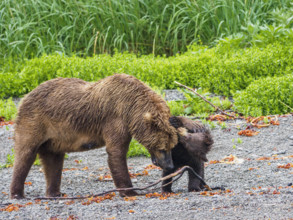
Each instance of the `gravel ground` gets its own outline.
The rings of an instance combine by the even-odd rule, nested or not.
[[[258,135],[251,137],[238,136],[238,130],[246,127],[246,123],[240,120],[227,122],[227,128],[223,129],[218,125],[212,131],[215,143],[213,148],[208,155],[209,162],[206,167],[206,182],[211,186],[224,186],[228,192],[213,191],[214,195],[209,194],[203,195],[198,192],[187,193],[187,173],[173,185],[173,190],[176,194],[166,199],[139,197],[132,201],[126,201],[117,195],[110,200],[105,200],[99,203],[93,203],[88,205],[82,204],[88,200],[47,201],[43,200],[39,202],[29,198],[44,196],[45,190],[45,179],[40,166],[33,166],[26,181],[32,185],[25,185],[26,200],[9,200],[8,195],[12,172],[12,168],[6,168],[0,169],[1,178],[0,191],[0,208],[5,209],[9,203],[25,205],[16,211],[0,211],[0,219],[48,219],[52,218],[61,219],[171,219],[293,219],[293,213],[293,167],[286,169],[277,166],[293,163],[293,115],[288,116],[279,118],[280,125],[255,130],[261,131]],[[81,153],[71,153],[65,161],[62,182],[62,192],[70,196],[87,195],[113,189],[114,185],[112,181],[100,181],[99,177],[109,173],[107,165],[107,156],[104,148]],[[13,126],[5,126],[0,128],[0,164],[4,163],[13,146]],[[140,176],[132,179],[134,186],[141,187],[156,181],[161,175],[161,171],[154,169],[148,171],[148,175]],[[129,169],[131,173],[142,173],[147,165],[151,164],[150,158],[136,157],[128,160]],[[215,160],[221,160],[230,155],[237,157],[230,163],[211,163]],[[263,157],[267,160],[257,160]]]

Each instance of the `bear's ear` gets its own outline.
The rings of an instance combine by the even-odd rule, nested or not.
[[[153,119],[153,117],[151,113],[150,112],[146,112],[145,114],[144,112],[143,118],[146,123],[151,123]]]

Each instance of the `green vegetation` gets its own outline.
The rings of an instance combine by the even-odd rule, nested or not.
[[[184,52],[187,46],[199,40],[205,44],[212,45],[218,39],[227,37],[242,32],[248,34],[249,39],[258,32],[259,24],[266,25],[292,25],[292,0],[286,0],[215,0],[199,0],[195,1],[185,0],[176,0],[172,1],[164,0],[155,1],[149,0],[136,0],[132,1],[120,0],[84,0],[80,1],[46,0],[2,0],[0,4],[0,57],[26,57],[39,56],[45,53],[61,52],[69,55],[73,52],[83,55],[91,55],[99,53],[112,53],[115,47],[120,51],[131,51],[137,53],[147,54],[151,53],[172,55],[178,52]]]
[[[129,150],[127,154],[127,157],[140,156],[145,156],[150,157],[150,155],[146,148],[144,147],[135,140],[133,138],[130,144]]]
[[[0,169],[5,168],[12,167],[14,163],[15,159],[14,150],[13,148],[11,151],[11,154],[7,154],[6,161],[6,163],[4,164],[0,164]],[[38,155],[37,156],[33,164],[33,165],[40,166],[41,164],[41,162]],[[67,153],[66,155],[65,153],[65,159],[69,158],[68,157]]]
[[[4,164],[0,164],[0,169],[5,168],[12,167],[14,163],[14,151],[12,148],[12,152],[11,154],[7,154],[6,161],[6,163]]]
[[[293,41],[286,44],[277,42],[262,48],[255,46],[243,49],[232,49],[228,50],[226,45],[219,43],[216,47],[208,49],[203,46],[192,46],[187,53],[168,58],[164,57],[154,57],[151,55],[138,57],[134,54],[126,53],[117,53],[112,56],[106,54],[92,57],[82,58],[76,56],[70,57],[58,54],[50,55],[43,55],[42,57],[29,60],[17,71],[0,72],[0,97],[19,96],[27,93],[44,81],[57,77],[75,77],[90,81],[95,81],[115,73],[126,73],[132,75],[154,87],[158,87],[162,89],[169,89],[177,87],[174,81],[178,81],[189,86],[203,89],[213,93],[229,96],[234,92],[245,89],[248,85],[256,79],[263,78],[269,76],[281,76],[292,73],[293,69]]]
[[[238,93],[236,93],[234,97],[235,101],[234,109],[245,114],[255,116],[277,114],[284,114],[293,111],[293,74],[280,77],[269,77],[257,80],[253,82],[244,90]]]
[[[209,104],[199,97],[193,93],[187,90],[184,90],[184,94],[186,98],[186,100],[178,101],[171,101],[167,102],[168,105],[171,111],[171,114],[176,116],[181,115],[200,115],[203,117],[208,117],[208,113],[210,113],[214,112],[214,108]],[[205,92],[199,89],[197,92],[207,99],[207,100],[224,110],[229,109],[232,105],[232,104],[228,99],[224,97],[221,100],[218,96],[211,97],[211,95],[209,92]]]
[[[4,117],[6,121],[7,120],[10,120],[14,118],[15,118],[15,117],[17,110],[17,109],[14,102],[13,102],[12,98],[8,98],[10,99],[2,100],[0,98],[0,117]]]

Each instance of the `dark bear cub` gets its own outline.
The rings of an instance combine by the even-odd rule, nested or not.
[[[172,149],[172,157],[174,165],[174,170],[171,171],[163,170],[163,177],[169,175],[177,169],[183,166],[189,166],[193,168],[195,172],[201,176],[204,180],[204,162],[208,161],[206,155],[210,150],[212,146],[213,142],[212,137],[208,128],[201,124],[193,121],[185,117],[178,117],[173,116],[169,120],[172,126],[179,130],[179,141],[177,145]],[[198,179],[189,171],[188,191],[199,191],[205,188]],[[172,192],[172,183],[162,187],[162,192]],[[171,178],[164,181],[162,185],[169,183],[173,179]]]

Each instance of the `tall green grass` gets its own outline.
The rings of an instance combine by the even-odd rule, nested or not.
[[[82,55],[91,55],[99,53],[112,53],[115,47],[120,51],[128,51],[145,54],[163,54],[172,55],[186,50],[187,45],[200,41],[206,44],[211,44],[217,39],[238,33],[250,25],[280,23],[289,22],[292,26],[292,0],[172,0],[88,0],[1,0],[0,5],[0,57],[35,57],[44,53],[61,52],[69,55],[73,52]]]

